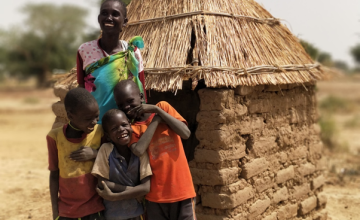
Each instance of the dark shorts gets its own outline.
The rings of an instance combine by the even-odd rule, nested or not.
[[[80,218],[76,218],[60,217],[60,216],[55,220],[105,220],[105,218],[102,212],[97,212],[99,213],[96,213],[86,216]]]
[[[173,203],[157,203],[151,202],[146,200],[146,206],[147,216],[146,220],[196,220],[195,209],[195,198],[191,198],[185,200]]]

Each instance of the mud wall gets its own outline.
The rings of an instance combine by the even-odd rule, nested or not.
[[[190,165],[197,195],[196,211],[198,220],[220,220],[263,219],[267,220],[296,219],[314,219],[319,220],[326,219],[326,214],[323,210],[326,204],[326,197],[321,194],[325,179],[322,173],[325,168],[325,162],[321,154],[323,146],[319,137],[320,129],[316,122],[318,117],[316,109],[315,86],[311,85],[301,86],[288,85],[280,87],[274,86],[240,87],[233,89],[203,89],[198,92],[200,99],[200,111],[197,116],[198,125],[196,133],[199,144],[196,148],[194,158]]]

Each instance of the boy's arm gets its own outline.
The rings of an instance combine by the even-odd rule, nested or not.
[[[50,171],[49,182],[50,193],[51,199],[52,210],[53,218],[55,220],[58,216],[58,201],[59,183],[59,170],[55,171]]]
[[[103,187],[103,191],[99,188],[96,189],[99,195],[106,200],[111,201],[115,201],[138,198],[147,194],[150,190],[150,176],[149,176],[141,180],[141,184],[124,191],[119,193],[112,193],[110,189],[104,181],[101,182],[101,183]]]
[[[157,113],[165,122],[169,127],[183,139],[187,139],[189,138],[191,133],[189,129],[186,124],[179,120],[175,118],[163,110],[161,108],[157,107],[158,111]]]
[[[191,133],[186,124],[170,115],[159,107],[155,105],[146,104],[142,104],[134,108],[129,111],[130,114],[134,114],[136,116],[135,118],[145,113],[157,113],[170,128],[182,138],[184,139],[188,139],[189,138]]]
[[[98,188],[103,189],[103,186],[102,182],[104,182],[111,191],[111,192],[115,193],[119,193],[134,187],[126,186],[112,182],[98,175],[97,174],[98,184]]]
[[[158,125],[162,120],[161,117],[157,116],[155,116],[150,124],[147,128],[143,135],[140,138],[137,143],[135,143],[130,146],[131,150],[136,156],[141,157],[146,151],[150,143]]]

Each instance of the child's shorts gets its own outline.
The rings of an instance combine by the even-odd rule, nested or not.
[[[97,212],[99,213],[96,213],[86,216],[79,218],[74,218],[60,217],[60,216],[54,220],[105,220],[104,216],[102,212]]]
[[[192,198],[181,201],[172,203],[156,203],[146,200],[146,206],[147,216],[146,220],[196,220],[195,209],[195,198]]]

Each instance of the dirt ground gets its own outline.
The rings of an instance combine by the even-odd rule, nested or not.
[[[48,185],[47,152],[45,137],[51,127],[54,117],[50,105],[58,100],[53,94],[51,89],[43,90],[23,89],[19,90],[0,89],[0,177],[0,220],[16,220],[27,219],[46,220],[50,219],[51,211]],[[329,218],[335,220],[360,219],[360,179],[355,175],[344,175],[340,172],[345,169],[359,170],[359,163],[360,141],[359,137],[360,127],[355,126],[350,128],[345,126],[346,122],[355,117],[358,111],[348,114],[334,114],[333,116],[338,126],[338,136],[341,143],[345,143],[349,151],[337,153],[326,151],[329,161],[329,169],[334,168],[329,174],[328,183],[324,190],[328,198],[327,209]],[[345,79],[328,82],[318,83],[318,98],[319,102],[331,94],[346,98],[360,106],[360,80]]]

